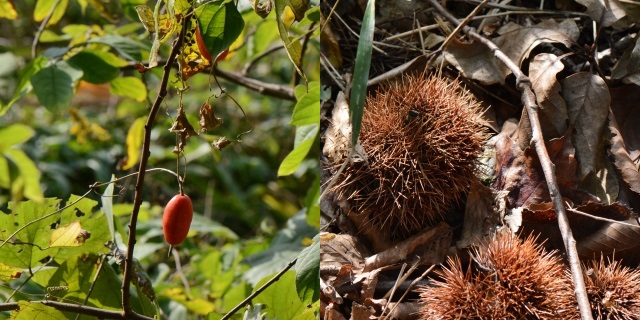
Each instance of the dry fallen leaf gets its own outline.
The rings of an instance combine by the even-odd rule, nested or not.
[[[523,27],[511,22],[500,30],[501,36],[491,40],[513,61],[519,66],[528,57],[530,52],[541,43],[551,43],[556,42],[561,43],[568,47],[575,43],[579,35],[579,30],[574,21],[569,19],[558,23],[552,20],[547,20],[531,27]],[[445,54],[446,59],[460,70],[465,77],[477,80],[486,85],[498,83],[504,83],[504,79],[511,73],[507,66],[494,58],[494,53],[483,44],[477,42],[469,43],[463,43],[459,41],[452,41],[446,49]]]
[[[613,135],[611,139],[611,145],[610,152],[614,158],[614,163],[620,172],[620,174],[631,190],[639,194],[640,194],[640,173],[631,158],[626,148],[624,139],[622,137],[613,113],[609,113],[609,128]]]
[[[494,190],[485,186],[479,182],[472,185],[467,198],[462,233],[460,240],[455,244],[459,248],[466,248],[472,245],[478,244],[480,239],[489,234],[499,223],[500,218],[494,209],[493,200],[496,196]]]
[[[587,12],[592,19],[599,25],[601,25],[605,27],[609,27],[619,20],[626,16],[626,13],[623,6],[616,0],[577,0],[575,1],[587,7]]]
[[[451,242],[452,235],[451,228],[445,222],[441,222],[434,227],[419,233],[387,250],[366,258],[364,271],[369,271],[408,260],[413,257],[420,257],[421,264],[436,264],[442,262]]]
[[[628,48],[619,59],[617,63],[613,69],[611,74],[612,78],[617,79],[621,79],[625,83],[633,83],[640,86],[640,37],[638,37],[634,46]]]
[[[597,75],[581,72],[572,75],[562,80],[562,94],[567,104],[570,125],[575,128],[576,133],[573,137],[573,141],[576,151],[576,157],[579,163],[578,174],[580,181],[590,172],[596,168],[596,156],[603,151],[604,145],[599,143],[607,117],[611,99],[608,88],[604,80]]]
[[[541,126],[545,140],[562,136],[567,131],[567,123],[568,117],[566,104],[560,93],[561,87],[556,78],[556,74],[563,70],[564,66],[560,58],[555,55],[547,53],[541,53],[534,57],[529,66],[529,75],[534,93],[536,97],[536,101],[540,107],[539,113]]]

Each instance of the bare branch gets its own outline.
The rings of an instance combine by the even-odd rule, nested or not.
[[[149,148],[151,140],[150,136],[157,113],[163,100],[167,94],[167,88],[169,76],[171,72],[172,66],[181,47],[186,33],[188,19],[185,18],[179,35],[175,40],[169,56],[165,64],[160,88],[155,101],[151,109],[147,120],[144,127],[144,136],[143,145],[140,158],[139,172],[135,187],[134,205],[131,216],[129,226],[129,233],[127,247],[127,254],[125,262],[125,267],[122,285],[122,299],[123,313],[125,317],[135,317],[136,313],[132,311],[130,301],[130,288],[133,271],[133,253],[136,240],[135,234],[138,216],[142,202],[142,194],[147,165],[150,154]]]

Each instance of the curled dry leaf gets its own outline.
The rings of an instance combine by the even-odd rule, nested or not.
[[[421,264],[436,264],[442,262],[451,242],[452,235],[451,228],[444,222],[440,222],[439,224],[404,241],[385,251],[369,257],[365,261],[365,271],[369,271],[408,260],[412,257],[420,257]]]
[[[640,86],[640,37],[638,37],[634,46],[628,48],[619,59],[617,63],[613,69],[611,76],[615,79],[621,79],[625,83],[632,83]]]
[[[567,104],[570,124],[575,128],[576,133],[573,137],[573,143],[576,149],[576,157],[579,164],[578,175],[580,181],[589,173],[596,168],[596,159],[597,155],[602,153],[604,145],[600,143],[602,132],[606,121],[611,100],[608,88],[603,79],[596,75],[585,72],[581,72],[572,75],[562,80],[562,94]]]
[[[547,53],[542,53],[535,56],[531,62],[529,68],[529,75],[534,93],[536,97],[536,101],[540,107],[539,113],[541,126],[545,140],[562,136],[567,131],[567,123],[568,117],[566,104],[560,93],[561,87],[556,77],[557,73],[563,70],[564,66],[560,58],[555,55]],[[524,113],[522,118],[525,118]]]
[[[168,131],[176,133],[180,139],[179,145],[172,151],[177,154],[182,153],[186,144],[186,139],[189,137],[198,135],[188,120],[182,106],[178,110],[178,115],[172,126]]]
[[[223,123],[222,119],[215,116],[214,110],[212,105],[207,101],[201,105],[199,114],[200,118],[198,122],[201,128],[199,132],[205,132],[213,129],[217,127]]]
[[[459,248],[466,248],[477,243],[481,239],[488,234],[500,223],[499,211],[494,209],[494,203],[498,203],[498,201],[493,201],[498,195],[494,190],[481,184],[479,181],[472,185],[468,195],[465,210],[463,226],[461,238],[456,245]]]
[[[636,85],[627,85],[610,89],[611,93],[611,109],[615,118],[620,133],[627,151],[633,162],[637,165],[640,154],[640,126],[637,125],[640,123],[640,108],[637,107],[640,100],[640,87]]]
[[[542,43],[548,43],[557,42],[569,47],[576,41],[579,35],[578,27],[573,20],[565,20],[559,23],[549,19],[531,27],[523,27],[511,22],[500,30],[500,36],[492,40],[508,57],[519,66],[535,47]],[[452,41],[446,49],[445,54],[446,59],[460,70],[465,77],[477,80],[486,85],[498,83],[504,83],[504,79],[511,73],[507,66],[494,58],[494,53],[483,44],[477,42],[469,43],[463,43],[459,41]]]
[[[587,14],[592,18],[594,22],[605,27],[609,27],[627,15],[623,6],[616,0],[575,0],[579,3],[587,8]]]
[[[628,184],[630,189],[640,195],[640,173],[637,168],[626,149],[625,142],[621,134],[614,116],[611,112],[609,115],[609,128],[612,133],[610,152],[614,158],[614,163],[624,181]]]
[[[503,135],[496,143],[496,181],[491,186],[497,190],[504,190],[509,192],[507,197],[508,207],[513,208],[522,206],[526,207],[530,205],[549,201],[548,188],[535,151],[531,148],[521,150],[510,137]],[[567,196],[575,189],[575,180],[576,164],[574,156],[574,150],[568,135],[558,139],[553,139],[545,144],[550,158],[556,167],[557,181],[562,195]]]

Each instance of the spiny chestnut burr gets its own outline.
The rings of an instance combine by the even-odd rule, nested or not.
[[[367,225],[362,227],[373,227],[397,237],[410,235],[436,222],[449,212],[462,198],[476,178],[477,158],[482,153],[487,134],[481,118],[481,111],[478,103],[469,92],[465,91],[458,82],[437,76],[407,75],[401,81],[381,86],[376,93],[367,97],[360,136],[360,142],[367,156],[367,161],[349,163],[334,188],[339,198],[352,200],[356,214],[363,215]],[[337,160],[332,167],[337,168],[343,163]]]
[[[448,260],[448,267],[437,273],[442,280],[436,280],[434,286],[420,288],[420,300],[423,304],[420,319],[580,319],[570,279],[565,272],[560,260],[553,252],[547,252],[530,237],[523,241],[510,233],[496,235],[494,239],[482,245],[472,254],[473,259],[465,273],[458,258]]]
[[[621,266],[618,260],[609,260],[606,264],[602,255],[599,260],[592,260],[589,265],[584,267],[584,275],[585,283],[594,319],[600,320],[601,319],[620,320],[625,319],[640,319],[640,270]]]

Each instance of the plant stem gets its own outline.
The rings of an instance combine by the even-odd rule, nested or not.
[[[130,288],[133,269],[133,253],[136,240],[135,232],[136,232],[137,219],[142,202],[142,194],[147,165],[150,153],[149,151],[151,139],[150,137],[156,116],[161,104],[167,93],[167,89],[169,76],[172,70],[172,66],[182,45],[186,33],[188,18],[183,18],[182,26],[180,34],[174,42],[169,56],[164,66],[162,78],[159,91],[150,112],[144,127],[144,138],[141,152],[139,170],[135,188],[134,204],[130,220],[128,241],[127,248],[127,256],[125,262],[125,267],[122,285],[122,298],[123,314],[125,318],[136,314],[131,310],[130,298]]]
[[[278,280],[285,272],[295,265],[297,258],[293,260],[282,270],[271,279],[242,301],[224,316],[220,320],[226,320],[228,319],[257,296],[263,291]]]

